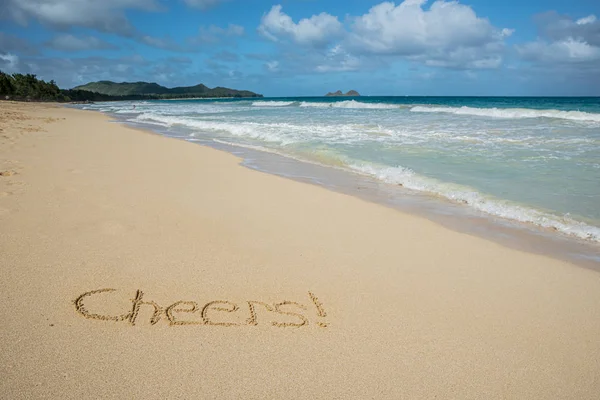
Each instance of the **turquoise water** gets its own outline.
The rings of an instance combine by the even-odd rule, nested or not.
[[[416,191],[425,192],[467,205],[484,213],[556,229],[562,233],[600,242],[600,98],[479,98],[457,97],[381,97],[317,98],[287,98],[163,101],[102,103],[86,107],[116,114],[129,122],[155,125],[173,136],[182,136],[190,140],[212,140],[266,151],[355,172]]]

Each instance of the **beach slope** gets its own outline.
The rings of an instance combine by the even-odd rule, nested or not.
[[[243,168],[236,157],[216,150],[122,126],[97,113],[46,105],[0,102],[0,110],[0,378],[0,399],[144,398],[301,399],[597,399],[600,392],[600,274],[546,257],[521,252],[475,237],[452,231],[426,220],[318,187]]]

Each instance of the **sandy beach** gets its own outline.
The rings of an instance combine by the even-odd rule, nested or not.
[[[247,169],[231,154],[115,124],[102,114],[50,105],[0,102],[0,319],[0,398],[11,399],[194,399],[598,399],[600,391],[600,273],[557,260],[508,248],[481,238],[449,230],[428,220],[318,187]]]

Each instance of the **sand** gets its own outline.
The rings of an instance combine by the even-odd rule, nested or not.
[[[115,124],[101,114],[47,105],[0,102],[0,348],[0,398],[229,399],[598,399],[600,391],[600,274],[565,262],[504,247],[481,238],[450,230],[425,219],[322,188],[247,169],[231,154]]]

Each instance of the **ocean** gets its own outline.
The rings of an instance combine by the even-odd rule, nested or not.
[[[82,107],[102,111],[126,123],[155,127],[157,132],[191,141],[229,145],[266,152],[364,176],[403,189],[403,195],[426,195],[468,207],[474,212],[529,225],[589,242],[600,243],[600,98],[433,97],[363,97],[352,98],[299,98],[219,99],[98,103]]]

